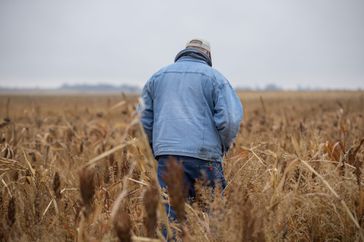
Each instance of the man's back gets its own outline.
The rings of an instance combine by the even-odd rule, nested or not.
[[[144,103],[141,120],[150,144],[153,148],[154,155],[158,161],[158,181],[162,189],[172,189],[173,185],[166,180],[166,175],[173,176],[176,171],[171,163],[177,162],[183,170],[183,185],[186,192],[185,197],[191,201],[196,197],[195,184],[197,180],[203,180],[205,185],[213,189],[218,185],[224,190],[226,183],[223,172],[222,158],[231,145],[238,132],[243,113],[242,106],[238,97],[227,80],[222,75],[212,68],[211,54],[209,42],[199,39],[193,39],[187,43],[186,48],[177,54],[175,63],[164,68],[152,76],[144,86],[142,96]],[[178,220],[184,222],[184,216],[180,213],[176,213],[174,208],[168,204],[164,205],[170,221]],[[162,229],[163,235],[169,241],[166,229]],[[170,201],[176,201],[172,192]],[[174,241],[175,233],[171,239]]]
[[[166,155],[178,155],[194,157],[199,159],[221,161],[224,152],[229,147],[225,147],[236,135],[242,115],[242,108],[239,100],[226,79],[219,73],[208,65],[203,58],[196,58],[195,54],[193,50],[189,50],[177,57],[175,63],[164,68],[152,76],[146,85],[143,91],[143,96],[146,106],[146,110],[143,114],[142,121],[152,144],[153,150],[155,156]],[[230,137],[224,137],[224,131]]]

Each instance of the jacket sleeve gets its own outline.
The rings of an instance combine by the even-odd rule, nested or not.
[[[238,133],[241,121],[243,117],[243,108],[239,98],[236,93],[227,80],[225,79],[223,83],[214,88],[214,121],[220,137],[222,144],[222,149],[223,153],[227,152],[236,137]]]
[[[142,92],[142,99],[141,118],[141,122],[144,128],[144,130],[148,138],[149,143],[152,148],[152,144],[153,136],[152,138],[153,130],[153,122],[154,118],[153,103],[153,99],[151,87],[152,87],[150,79],[145,85]]]

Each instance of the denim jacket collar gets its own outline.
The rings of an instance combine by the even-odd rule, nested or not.
[[[177,62],[179,60],[192,60],[202,62],[207,64],[210,66],[212,66],[212,62],[211,58],[204,53],[194,48],[186,48],[178,53],[175,58],[175,62]]]

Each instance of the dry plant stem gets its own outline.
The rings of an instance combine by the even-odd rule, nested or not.
[[[322,162],[334,164],[336,165],[340,163],[341,162],[336,161],[326,160],[321,160],[315,159],[311,160],[310,158],[310,162]],[[355,167],[349,164],[345,163],[344,162],[345,167],[351,168],[352,169],[356,169]]]
[[[1,164],[13,166],[15,170],[16,169],[21,169],[26,170],[27,168],[21,164],[20,163],[20,162],[16,160],[3,157],[0,157]],[[1,153],[4,152],[5,149],[1,151]]]
[[[57,215],[59,214],[59,211],[58,206],[56,200],[51,191],[49,187],[47,185],[46,187],[50,197],[52,198],[51,203],[52,201]]]
[[[7,190],[10,197],[13,197],[11,192],[8,186],[4,180],[5,179],[1,179],[2,182]]]
[[[99,155],[92,159],[83,166],[88,167],[93,167],[95,166],[97,162],[123,148],[136,142],[136,140],[135,138],[131,140],[125,142],[125,141],[128,134],[128,132],[132,126],[133,127],[135,124],[139,123],[139,117],[137,116],[133,118],[133,119],[130,123],[126,128],[123,136],[121,139],[124,143],[121,144]]]
[[[10,98],[7,98],[6,107],[6,118],[9,118],[10,102]]]
[[[242,148],[252,153],[258,160],[263,166],[267,166],[263,160],[254,152],[254,148],[250,148],[241,146],[241,148]]]
[[[338,199],[346,211],[348,215],[359,231],[360,236],[362,240],[363,242],[364,240],[364,235],[362,229],[359,224],[357,220],[356,220],[345,202],[336,192],[324,178],[311,166],[305,161],[301,159],[299,160],[312,172],[319,178],[330,191],[335,197],[337,199]]]
[[[77,191],[80,189],[76,188],[64,188],[59,192],[62,194],[67,191]]]
[[[119,107],[123,106],[123,105],[127,103],[123,100],[121,101],[113,106],[113,107],[110,108],[109,111],[110,112]]]
[[[135,242],[159,242],[162,241],[158,239],[146,238],[147,237],[132,236],[132,241]]]
[[[288,165],[284,171],[279,183],[278,184],[277,189],[278,187],[279,191],[282,191],[283,189],[283,187],[286,181],[286,178],[288,174],[291,170],[292,169],[296,166],[296,164],[298,161],[298,159],[294,159],[296,160],[291,161],[289,165]],[[287,195],[289,195],[288,193]]]
[[[186,208],[188,208],[192,213],[195,217],[195,219],[198,223],[196,224],[200,225],[198,227],[200,231],[204,236],[204,238],[207,240],[205,241],[209,241],[209,240],[208,236],[204,230],[204,226],[203,223],[200,218],[198,214],[193,208],[192,206],[187,203],[186,204]]]
[[[84,242],[85,240],[85,236],[84,232],[86,223],[85,224],[85,220],[84,211],[82,211],[86,208],[83,208],[80,213],[80,219],[79,226],[77,230],[78,236],[78,240],[76,241],[80,242]]]
[[[127,146],[132,144],[135,143],[135,139],[128,141],[113,148],[103,153],[92,159],[83,166],[87,167],[86,166],[92,167],[90,166],[95,166],[97,162],[108,156],[113,153],[126,147]]]
[[[35,174],[35,171],[30,163],[24,150],[24,148],[22,151],[24,155],[24,157],[26,161],[30,171],[31,171],[31,172],[34,178]]]
[[[45,210],[42,214],[42,218],[41,218],[43,221],[43,218],[46,214],[50,207],[53,201],[53,199],[51,199],[51,200],[48,204]]]
[[[266,109],[264,101],[261,95],[260,97],[260,101],[262,105],[264,113],[266,113]]]
[[[113,221],[114,221],[121,203],[124,198],[128,193],[128,176],[129,178],[132,174],[134,170],[136,165],[135,162],[133,162],[130,168],[129,172],[123,179],[123,189],[114,202],[112,207],[110,217],[112,222]]]
[[[253,157],[253,156],[249,158],[238,170],[234,175],[235,176],[231,178],[229,182],[228,182],[226,186],[223,190],[224,191],[226,191],[229,186],[230,188],[230,184],[234,181],[237,176],[238,178],[238,175],[240,172],[248,163]]]
[[[73,127],[66,118],[66,117],[63,116],[63,119],[67,126],[70,130],[73,130]],[[82,139],[81,138],[77,133],[78,132],[73,132],[73,133],[78,139]]]
[[[129,177],[127,178],[128,180],[133,182],[144,186],[148,186],[148,184],[144,182],[137,180],[136,180],[132,178]]]

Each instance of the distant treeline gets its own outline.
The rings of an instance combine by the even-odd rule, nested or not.
[[[137,93],[142,92],[140,88],[136,86],[123,84],[118,86],[117,85],[105,84],[98,84],[94,85],[90,84],[76,84],[72,85],[68,84],[64,84],[58,89],[61,90],[67,90],[80,91],[101,92],[120,92],[133,93]]]
[[[139,86],[124,84],[120,85],[104,84],[64,84],[57,88],[39,88],[41,87],[28,88],[16,87],[18,88],[0,87],[0,93],[36,93],[40,92],[49,93],[131,93],[140,94],[142,90]],[[275,84],[271,83],[262,87],[258,86],[253,87],[245,86],[237,86],[236,89],[240,91],[282,91],[287,89]],[[339,90],[337,89],[325,88],[311,87],[298,85],[295,89],[291,89],[289,90],[302,91],[318,91],[335,90]],[[356,90],[361,91],[361,88]],[[355,90],[353,89],[347,89],[350,90]]]
[[[13,93],[44,92],[49,93],[47,92],[54,93],[61,92],[61,93],[65,92],[78,93],[99,93],[97,92],[103,93],[107,92],[108,93],[116,93],[114,92],[123,93],[141,93],[141,88],[137,86],[122,84],[123,85],[100,84],[64,84],[57,88],[42,88],[38,87],[30,88],[15,87],[17,88],[0,87],[0,93],[9,93],[7,92]]]

